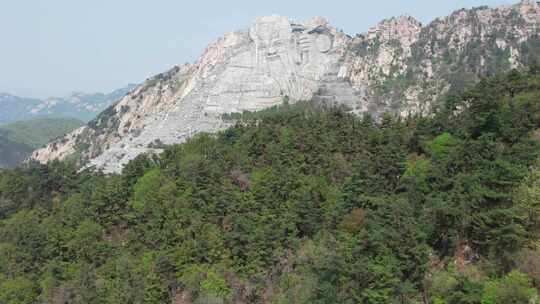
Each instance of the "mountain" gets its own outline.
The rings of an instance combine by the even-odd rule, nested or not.
[[[17,121],[26,120],[41,117],[63,117],[76,118],[84,121],[88,121],[96,117],[96,115],[131,91],[137,85],[129,84],[128,86],[116,90],[108,94],[98,93],[89,94],[81,93],[73,93],[65,97],[53,97],[45,99],[40,99],[20,97],[4,93],[0,93],[0,125]]]
[[[61,118],[38,118],[32,120],[22,121],[0,126],[0,168],[9,168],[14,167],[30,156],[32,151],[44,145],[52,140],[62,136],[83,125],[83,121],[75,119]]]
[[[403,16],[382,21],[368,32],[351,37],[331,26],[323,17],[301,22],[278,16],[260,17],[247,30],[228,33],[209,46],[195,63],[179,66],[149,79],[85,126],[33,153],[33,158],[41,162],[64,158],[75,153],[82,156],[81,163],[101,168],[106,172],[117,172],[130,160],[141,153],[162,151],[160,146],[182,142],[197,133],[222,130],[233,123],[223,119],[223,114],[264,109],[286,101],[313,100],[320,103],[337,103],[345,105],[355,113],[370,113],[375,116],[388,112],[405,116],[411,113],[430,113],[441,97],[451,90],[471,86],[484,76],[521,68],[540,60],[540,5],[533,1],[523,1],[518,4],[493,8],[485,7],[458,10],[447,17],[437,19],[425,26],[410,16]]]
[[[10,168],[14,167],[24,161],[32,152],[35,148],[27,145],[10,140],[5,131],[0,129],[0,169],[6,168]]]
[[[42,101],[38,99],[20,97],[12,95],[5,93],[0,93],[0,125],[28,118],[31,114],[31,109],[36,106]]]
[[[20,121],[8,124],[9,125],[0,126],[0,130],[6,131],[8,138],[14,141],[28,145],[34,148],[37,148],[46,144],[57,137],[64,135],[85,124],[83,121],[77,119],[67,118],[38,118],[32,120],[24,121]]]

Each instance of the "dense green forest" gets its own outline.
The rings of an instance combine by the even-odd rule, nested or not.
[[[89,171],[80,172],[68,163],[35,164],[0,173],[0,303],[399,303],[470,304],[526,303],[537,300],[540,283],[540,74],[513,72],[507,75],[485,79],[468,91],[448,97],[432,116],[399,118],[388,114],[378,118],[353,116],[344,108],[301,103],[274,108],[255,114],[234,116],[236,125],[217,135],[200,135],[183,144],[169,147],[160,156],[140,156],[126,166],[122,174],[109,176]]]

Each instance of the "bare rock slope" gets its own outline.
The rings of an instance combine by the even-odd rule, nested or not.
[[[229,126],[221,117],[226,113],[260,110],[281,103],[285,97],[293,101],[314,99],[320,102],[345,104],[357,113],[370,112],[376,115],[388,111],[404,115],[410,113],[429,112],[440,96],[452,88],[460,88],[472,84],[484,75],[526,66],[540,55],[539,25],[540,21],[540,5],[532,1],[523,1],[516,5],[493,8],[483,7],[455,12],[448,17],[438,19],[424,27],[412,17],[404,16],[383,21],[367,33],[351,37],[331,26],[322,17],[303,22],[296,22],[280,16],[261,17],[256,19],[248,30],[226,34],[208,47],[196,63],[176,67],[150,79],[102,113],[87,125],[33,153],[33,158],[41,162],[72,157],[80,158],[84,164],[100,168],[107,172],[117,172],[130,160],[140,153],[161,151],[162,145],[179,143],[199,132],[215,132]]]

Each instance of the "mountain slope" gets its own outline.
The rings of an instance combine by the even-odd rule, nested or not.
[[[0,129],[0,169],[5,168],[10,168],[14,167],[18,164],[22,163],[31,153],[35,148],[27,145],[10,140],[8,136],[5,131]]]
[[[208,47],[197,62],[174,68],[149,80],[101,114],[85,127],[33,154],[34,159],[44,162],[54,159],[62,159],[74,153],[82,156],[81,162],[103,169],[107,172],[117,172],[131,159],[143,152],[159,152],[162,144],[180,143],[198,132],[215,132],[231,124],[221,118],[225,113],[260,110],[286,101],[312,100],[322,103],[338,103],[346,105],[355,113],[368,112],[377,116],[384,112],[393,112],[404,116],[410,113],[429,113],[440,97],[450,90],[472,85],[480,78],[491,73],[508,71],[513,68],[522,68],[538,58],[540,7],[535,1],[523,1],[516,5],[493,8],[483,7],[470,10],[461,10],[424,26],[411,17],[401,17],[385,20],[365,34],[349,37],[319,18],[304,22],[292,21],[284,17],[274,16],[257,18],[247,31],[228,33]]]
[[[540,75],[511,74],[487,79],[457,98],[448,99],[433,116],[398,118],[386,115],[378,122],[367,116],[361,118],[340,107],[321,106],[312,102],[299,102],[240,116],[241,123],[213,136],[201,134],[180,145],[171,146],[158,156],[141,156],[130,162],[120,175],[105,175],[87,170],[81,171],[68,162],[29,166],[18,170],[0,171],[0,303],[71,303],[294,304],[411,304],[415,303],[480,304],[535,303],[540,289],[540,143],[534,134],[540,127]]]
[[[106,108],[132,90],[136,85],[131,84],[107,94],[99,93],[90,94],[80,93],[74,93],[68,96],[59,98],[55,97],[48,98],[43,100],[39,99],[20,97],[4,93],[0,94],[0,125],[18,121],[27,120],[42,117],[55,117],[74,118],[85,121],[89,121]]]
[[[0,125],[16,121],[27,119],[29,117],[32,108],[40,104],[41,100],[37,99],[20,97],[8,94],[2,93],[0,96]]]
[[[84,122],[76,119],[48,118],[40,118],[32,120],[17,122],[2,126],[0,126],[0,168],[8,168],[15,167],[31,155],[32,151],[55,139],[64,135],[83,125]]]
[[[366,91],[373,99],[368,106],[369,111],[393,110],[405,114],[409,112],[428,112],[439,97],[452,89],[461,89],[471,86],[482,77],[520,68],[540,61],[540,11],[538,3],[534,1],[523,1],[516,5],[491,8],[485,6],[468,10],[464,9],[454,12],[450,16],[438,19],[423,27],[411,17],[400,17],[384,21],[366,34],[358,36],[351,44],[352,51],[347,60],[352,68],[348,69],[348,77],[357,88]]]
[[[34,148],[35,149],[46,144],[52,140],[64,135],[83,125],[83,121],[77,119],[63,118],[39,118],[31,120],[25,121],[20,121],[8,124],[9,125],[0,126],[0,130],[6,131],[7,136],[10,140],[24,144]]]

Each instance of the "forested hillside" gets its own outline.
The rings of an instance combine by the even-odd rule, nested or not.
[[[0,127],[0,131],[6,131],[8,138],[13,141],[28,145],[34,149],[38,148],[43,145],[60,136],[62,136],[78,127],[82,126],[84,122],[80,120],[71,118],[40,118],[24,121],[20,121],[5,125]]]
[[[29,157],[32,151],[54,139],[64,135],[80,126],[84,123],[78,119],[58,118],[41,118],[25,121],[20,121],[5,125],[0,126],[0,168],[12,168],[22,163],[25,159]]]
[[[13,141],[7,136],[6,132],[3,132],[0,128],[0,168],[10,168],[24,161],[25,158],[28,157],[33,150],[33,148],[27,145]]]
[[[540,75],[533,71],[529,74],[517,73],[486,79],[469,91],[449,96],[433,116],[400,118],[384,114],[380,120],[350,114],[348,109],[301,103],[226,118],[238,120],[235,126],[217,135],[199,135],[183,144],[169,147],[160,156],[139,156],[128,164],[120,175],[104,175],[87,171],[79,173],[67,163],[36,164],[0,173],[0,303],[381,303],[502,303],[525,303],[538,298],[540,263]]]

